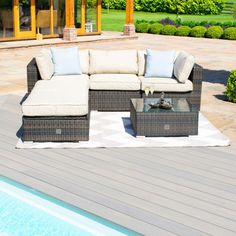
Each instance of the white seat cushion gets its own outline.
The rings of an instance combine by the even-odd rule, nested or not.
[[[145,87],[150,87],[154,88],[154,91],[159,92],[163,92],[161,91],[168,92],[188,92],[193,90],[193,85],[191,81],[189,80],[188,80],[184,83],[179,83],[177,79],[173,78],[147,78],[143,76],[138,77],[141,81],[141,90],[145,91]]]
[[[67,76],[55,76],[50,80],[41,80],[36,83],[28,98],[26,100],[22,105],[23,115],[28,116],[82,116],[88,114],[88,97],[89,83],[89,79],[87,75],[71,75]]]
[[[90,76],[90,89],[97,90],[140,90],[140,82],[139,78],[135,75],[129,74],[95,74]]]
[[[92,74],[118,74],[116,73],[123,74],[138,74],[138,67],[137,50],[90,50],[90,66],[89,73]]]

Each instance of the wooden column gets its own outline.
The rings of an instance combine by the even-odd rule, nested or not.
[[[75,3],[74,0],[67,0],[65,1],[66,5],[66,25],[63,31],[63,39],[71,41],[76,40],[77,36],[77,34],[74,22],[74,7]]]
[[[97,32],[101,33],[101,19],[102,5],[102,0],[97,0]]]
[[[124,28],[124,35],[126,35],[130,36],[135,34],[134,17],[133,18],[134,12],[134,0],[126,0],[126,22]]]

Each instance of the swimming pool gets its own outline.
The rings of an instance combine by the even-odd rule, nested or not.
[[[110,236],[139,235],[139,234],[111,223],[103,219],[71,206],[38,192],[10,180],[4,177],[0,177],[0,236],[95,236],[93,235],[102,236]]]

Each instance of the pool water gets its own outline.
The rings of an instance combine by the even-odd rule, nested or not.
[[[112,236],[135,235],[139,235],[134,232],[108,222],[103,219],[99,220],[98,217],[89,214],[81,210],[81,214],[79,214],[79,209],[72,211],[70,207],[66,208],[64,206],[48,200],[50,198],[45,195],[44,199],[41,193],[34,194],[32,190],[11,181],[5,178],[0,178],[0,236],[92,236],[96,235]]]

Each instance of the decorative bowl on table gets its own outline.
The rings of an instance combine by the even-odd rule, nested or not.
[[[169,101],[164,100],[160,102],[159,107],[160,109],[164,109],[168,110],[172,108],[172,105],[170,101]]]

